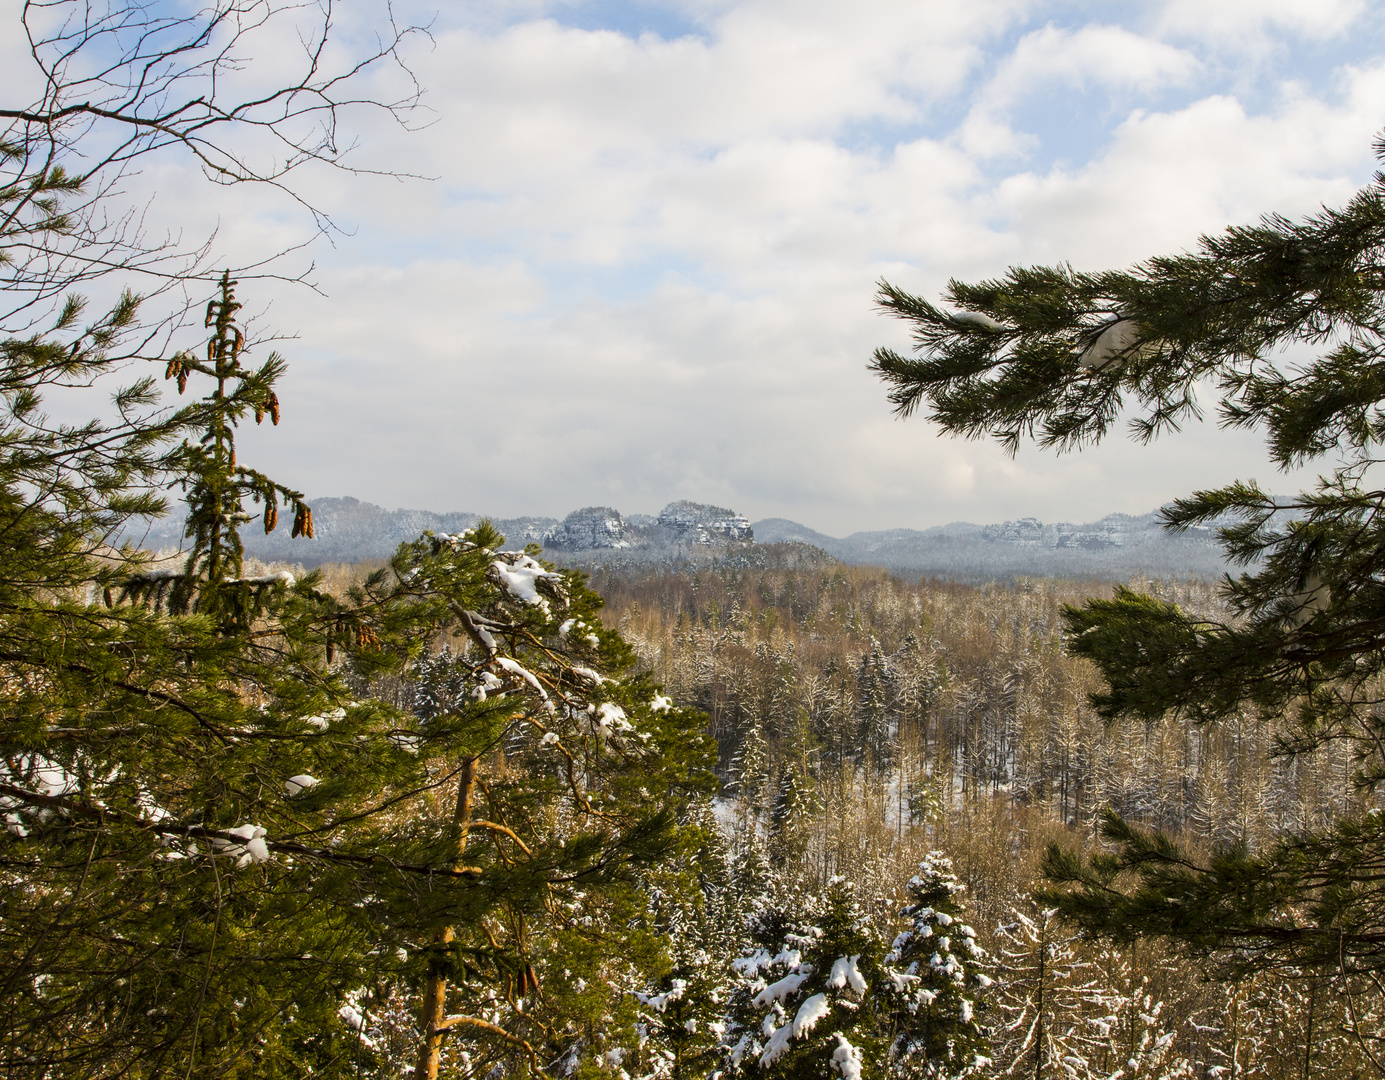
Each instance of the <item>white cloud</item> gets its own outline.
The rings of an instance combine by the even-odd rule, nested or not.
[[[1014,130],[1007,117],[1010,110],[1018,104],[1030,104],[1037,96],[1057,101],[1059,92],[1099,90],[1146,94],[1190,81],[1201,65],[1189,52],[1115,26],[1096,25],[1070,30],[1049,25],[1023,36],[1011,53],[998,64],[959,132],[961,144],[981,158],[1028,153],[1038,146],[1038,136]]]
[[[1050,81],[1082,88],[1116,88],[1148,92],[1189,81],[1200,66],[1197,58],[1187,51],[1116,26],[1094,25],[1071,31],[1050,25],[1024,36],[998,68],[983,96],[994,104],[1012,104]]]
[[[307,491],[439,509],[561,514],[589,503],[650,512],[676,496],[719,502],[755,516],[790,516],[827,532],[1021,516],[1082,519],[1112,510],[1141,511],[1190,488],[1269,471],[1254,437],[1197,429],[1146,450],[1117,440],[1097,451],[1059,459],[1027,448],[1013,461],[992,444],[940,439],[924,420],[897,422],[864,365],[874,345],[908,348],[907,328],[872,311],[876,278],[935,295],[949,278],[997,275],[1009,265],[1069,260],[1084,269],[1114,266],[1193,243],[1198,234],[1277,209],[1294,215],[1346,199],[1363,179],[1385,85],[1385,63],[1341,64],[1337,86],[1314,91],[1286,78],[1268,107],[1251,108],[1205,46],[1179,38],[1179,5],[1167,5],[1155,31],[1120,25],[1046,26],[1055,6],[1016,2],[883,2],[866,18],[838,3],[757,1],[686,7],[703,32],[674,40],[561,26],[562,6],[493,6],[477,18],[526,22],[439,29],[436,50],[418,58],[437,124],[407,139],[369,129],[366,154],[439,180],[430,184],[326,176],[314,180],[313,198],[359,228],[319,260],[326,300],[259,282],[242,288],[252,309],[273,298],[272,322],[302,336],[289,345],[283,426],[250,435],[245,458]],[[295,224],[256,193],[229,193],[213,203],[173,164],[145,174],[173,219],[222,225],[224,246],[244,256],[291,240]],[[1019,140],[1038,150],[1087,117],[1072,102],[1097,99],[1087,156],[1054,167],[992,153]],[[1210,15],[1273,37],[1291,23],[1212,3]],[[1050,127],[1017,128],[1033,100],[1051,101]]]
[[[1330,39],[1344,34],[1368,12],[1367,0],[1167,0],[1156,22],[1162,31],[1195,36],[1219,49],[1246,48],[1262,49],[1269,44],[1268,33],[1276,29],[1316,39]]]
[[[1137,113],[1118,128],[1106,153],[1072,173],[1058,169],[1046,175],[1017,174],[1002,181],[996,192],[1005,218],[1024,228],[1031,257],[1039,261],[1066,259],[1091,268],[1118,265],[1166,251],[1190,247],[1200,234],[1219,231],[1228,224],[1252,222],[1269,211],[1298,216],[1351,198],[1360,181],[1361,166],[1380,120],[1377,105],[1385,91],[1384,67],[1350,72],[1344,100],[1334,104],[1291,94],[1274,115],[1249,116],[1236,100],[1218,94],[1168,113]]]

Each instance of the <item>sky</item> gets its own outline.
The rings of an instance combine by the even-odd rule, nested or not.
[[[1138,4],[1025,0],[677,0],[607,3],[483,0],[436,9],[396,3],[396,12],[432,26],[405,51],[427,106],[408,133],[371,114],[348,117],[356,164],[419,178],[302,172],[298,191],[340,228],[310,248],[318,292],[262,281],[241,292],[262,326],[287,335],[282,426],[247,434],[241,457],[315,497],[350,495],[388,507],[557,516],[594,504],[647,514],[680,497],[729,507],[753,519],[784,516],[828,533],[1034,516],[1050,521],[1147,512],[1181,494],[1247,477],[1286,491],[1303,478],[1275,476],[1259,437],[1202,423],[1143,447],[1116,433],[1099,447],[1063,456],[1026,446],[1013,459],[992,443],[949,438],[921,417],[897,420],[866,366],[874,347],[909,348],[908,328],[874,308],[877,280],[936,297],[951,276],[969,280],[1060,260],[1093,271],[1191,247],[1200,235],[1273,212],[1296,216],[1343,202],[1373,174],[1372,140],[1385,125],[1385,7],[1356,0],[1150,0]],[[216,232],[227,259],[250,259],[309,238],[311,222],[298,205],[268,192],[208,194],[188,163],[172,158],[146,164],[130,195],[152,197],[151,219]],[[370,26],[345,22],[343,48]],[[376,93],[396,90],[397,77],[381,73]]]

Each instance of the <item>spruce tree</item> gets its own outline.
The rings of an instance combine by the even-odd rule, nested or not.
[[[992,980],[976,967],[986,954],[977,944],[975,931],[963,921],[964,909],[962,894],[965,888],[953,872],[951,862],[939,852],[930,852],[907,887],[910,901],[900,914],[912,924],[898,935],[887,958],[896,1001],[893,1020],[896,1033],[892,1054],[897,1075],[942,1078],[967,1077],[989,1063],[988,1044],[982,1028],[985,990]]]
[[[1065,612],[1067,648],[1094,661],[1108,685],[1091,702],[1107,721],[1140,723],[1171,714],[1197,724],[1218,724],[1247,709],[1275,731],[1279,754],[1307,756],[1337,742],[1352,746],[1354,794],[1347,812],[1331,827],[1295,834],[1257,852],[1229,847],[1206,859],[1110,815],[1101,826],[1110,850],[1087,860],[1055,847],[1046,864],[1055,887],[1045,900],[1092,931],[1127,939],[1153,933],[1244,963],[1370,972],[1382,966],[1385,907],[1372,869],[1385,857],[1385,818],[1374,809],[1385,763],[1377,688],[1385,671],[1385,591],[1378,568],[1385,562],[1385,498],[1371,472],[1385,437],[1385,175],[1379,174],[1345,206],[1295,221],[1276,215],[1202,239],[1193,251],[1149,259],[1127,270],[1085,274],[1066,266],[1020,268],[981,283],[950,282],[942,305],[882,283],[880,305],[912,326],[919,355],[878,349],[872,363],[902,416],[921,408],[947,432],[994,439],[1012,451],[1026,439],[1063,451],[1101,440],[1128,408],[1133,437],[1148,442],[1199,416],[1198,387],[1214,386],[1220,423],[1264,433],[1272,462],[1283,469],[1316,464],[1323,471],[1312,491],[1282,497],[1248,480],[1180,498],[1161,512],[1169,530],[1213,527],[1230,562],[1248,568],[1222,584],[1225,618],[1198,617],[1165,600],[1126,589]]]
[[[783,769],[778,790],[770,813],[770,850],[775,865],[784,868],[798,863],[808,843],[807,831],[811,815],[815,807],[811,790],[805,790],[807,783],[800,779],[796,762],[789,762]]]
[[[837,876],[820,897],[798,898],[792,905],[781,904],[761,915],[753,931],[753,950],[733,964],[743,980],[733,1004],[731,1025],[728,1031],[728,1070],[731,1075],[797,1078],[836,1076],[854,1079],[883,1072],[889,1058],[889,1039],[885,1016],[888,978],[882,964],[885,950],[870,919],[859,909],[850,882]]]
[[[884,653],[878,640],[872,637],[869,652],[863,654],[857,672],[857,691],[856,702],[859,715],[858,759],[869,764],[875,770],[884,772],[891,762],[892,744],[892,730],[890,707],[891,676]]]
[[[771,783],[769,748],[763,726],[758,717],[752,714],[745,719],[740,741],[727,767],[729,792],[737,798],[743,828],[758,828],[761,815],[769,804]]]

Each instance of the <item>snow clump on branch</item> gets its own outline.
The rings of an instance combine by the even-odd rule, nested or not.
[[[539,608],[546,617],[550,614],[549,602],[540,592],[560,602],[560,606],[566,606],[566,598],[561,586],[561,575],[547,570],[527,554],[511,552],[500,552],[488,570],[488,576],[508,593],[510,597],[526,605]]]
[[[215,853],[225,855],[236,860],[235,868],[243,868],[252,864],[261,864],[269,861],[271,857],[265,838],[267,831],[262,827],[248,823],[225,831],[227,835],[239,839],[231,840],[221,836],[215,836],[210,839]]]

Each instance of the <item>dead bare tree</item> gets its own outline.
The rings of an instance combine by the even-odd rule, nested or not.
[[[151,155],[195,162],[210,185],[271,185],[300,207],[315,230],[330,231],[333,224],[300,181],[311,165],[353,172],[375,171],[360,163],[350,125],[362,113],[381,113],[406,128],[419,119],[421,91],[403,58],[404,45],[427,30],[398,22],[390,5],[351,5],[349,33],[339,31],[340,6],[329,0],[221,0],[191,15],[179,7],[126,0],[29,0],[22,5],[19,26],[7,29],[27,44],[27,65],[6,72],[6,83],[20,99],[0,106],[0,340],[67,328],[79,339],[70,298],[110,280],[145,298],[172,292],[195,280],[201,298],[221,268],[210,267],[211,239],[149,229],[145,206],[125,196],[131,177]],[[128,314],[122,337],[135,355],[164,329],[174,304],[165,307],[144,334],[133,333]],[[281,252],[265,252],[255,263],[265,270]],[[392,97],[378,96],[386,82],[399,91]],[[231,267],[243,278],[251,267]]]

